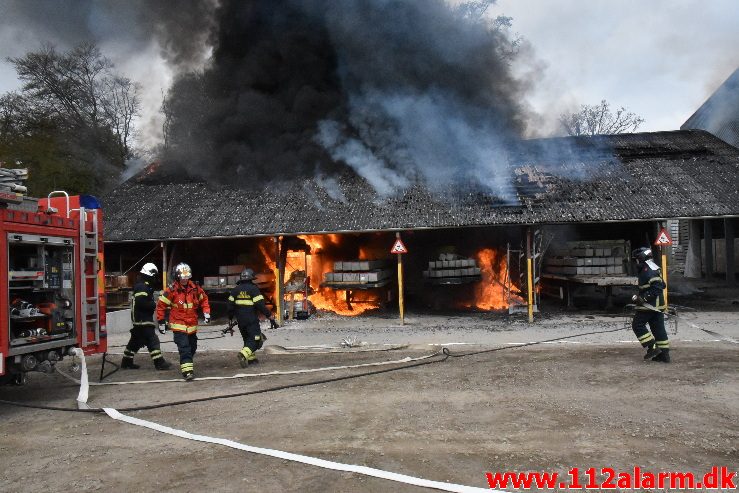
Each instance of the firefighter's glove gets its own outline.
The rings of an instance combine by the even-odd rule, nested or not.
[[[158,323],[158,330],[160,334],[165,334],[167,330],[167,325],[165,321],[166,320],[159,320]]]
[[[637,306],[641,306],[645,304],[645,300],[640,296],[638,295],[634,295],[632,296],[632,300]]]
[[[270,327],[273,329],[275,329],[279,328],[279,324],[277,322],[274,318],[270,318],[272,319],[269,319],[270,323]]]
[[[210,322],[211,317],[209,313],[204,313],[204,324],[209,324]]]

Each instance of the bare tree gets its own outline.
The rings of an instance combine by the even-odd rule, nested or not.
[[[122,161],[131,155],[132,120],[139,112],[138,86],[128,79],[113,72],[114,67],[111,61],[102,55],[98,47],[89,43],[84,43],[65,53],[58,53],[53,45],[45,44],[40,51],[29,53],[22,57],[10,59],[23,83],[23,97],[35,111],[55,120],[60,127],[77,130],[89,130],[95,138],[105,139],[105,133],[113,134]]]
[[[74,193],[97,193],[116,182],[128,159],[135,157],[132,148],[135,118],[140,106],[137,84],[115,72],[113,65],[94,44],[82,44],[67,52],[59,52],[48,43],[37,51],[28,53],[22,57],[8,59],[14,66],[23,84],[21,91],[0,95],[0,161],[21,163],[30,169],[29,187],[35,195],[44,196],[51,190],[62,188]]]
[[[582,105],[579,112],[560,115],[559,121],[565,131],[571,136],[584,135],[616,134],[635,131],[645,120],[634,113],[628,111],[623,107],[617,109],[615,113],[611,111],[609,103],[603,99],[599,105]]]
[[[104,92],[103,97],[103,110],[107,123],[116,136],[121,149],[121,153],[128,158],[132,155],[130,144],[133,133],[133,121],[140,109],[140,102],[138,94],[139,84],[133,82],[127,78],[119,76],[103,79]]]

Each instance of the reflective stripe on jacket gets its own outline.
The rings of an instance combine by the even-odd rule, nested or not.
[[[138,280],[135,284],[133,289],[131,305],[131,318],[133,327],[149,326],[156,327],[153,317],[156,306],[156,302],[153,298],[154,289],[145,280]]]
[[[188,282],[184,287],[179,282],[175,282],[168,288],[163,291],[157,302],[156,313],[157,320],[164,320],[166,309],[170,309],[169,320],[170,329],[174,332],[196,333],[198,324],[198,317],[197,310],[201,309],[204,314],[210,314],[210,309],[208,297],[201,287],[188,280]]]
[[[645,264],[641,269],[638,274],[639,296],[643,298],[649,305],[660,310],[665,310],[664,293],[664,289],[666,285],[663,280],[659,268],[654,269]],[[649,310],[649,307],[637,306],[636,310]]]
[[[235,316],[240,323],[249,323],[258,322],[258,316],[257,311],[261,312],[267,319],[271,316],[271,312],[267,307],[264,298],[259,289],[252,281],[239,281],[239,283],[232,289],[228,298],[228,315],[230,319]]]

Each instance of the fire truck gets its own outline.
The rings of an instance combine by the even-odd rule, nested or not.
[[[87,195],[71,196],[64,192],[52,192],[47,199],[30,199],[0,186],[0,383],[25,384],[27,371],[52,372],[56,362],[68,355],[73,348],[81,348],[86,355],[107,352],[105,321],[102,221],[102,212],[96,198]]]

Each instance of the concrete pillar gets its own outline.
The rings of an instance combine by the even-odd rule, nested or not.
[[[704,241],[705,275],[706,279],[710,279],[713,275],[714,271],[713,242],[713,233],[711,219],[704,219]]]
[[[689,238],[688,251],[686,256],[685,269],[684,274],[686,278],[700,278],[702,271],[701,248],[701,220],[689,220]]]
[[[734,226],[734,219],[730,218],[724,219],[725,243],[725,251],[726,263],[725,268],[727,285],[732,286],[736,285],[735,259],[734,244],[735,235]]]

